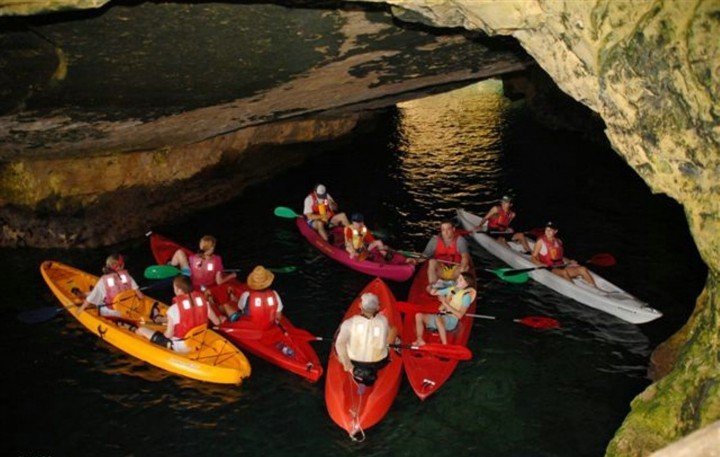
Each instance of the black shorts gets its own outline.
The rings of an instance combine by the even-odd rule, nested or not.
[[[388,364],[390,360],[388,356],[382,360],[375,362],[364,362],[350,361],[353,365],[353,377],[357,382],[371,387],[375,382],[377,378],[377,372]]]

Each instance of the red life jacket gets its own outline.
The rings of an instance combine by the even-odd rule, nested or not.
[[[452,239],[451,244],[446,246],[443,241],[442,236],[438,235],[437,238],[437,242],[435,250],[434,257],[436,259],[460,263],[462,259],[461,255],[457,248],[457,244],[458,236],[454,236],[453,241]]]
[[[216,284],[216,274],[222,266],[221,258],[217,255],[213,255],[209,260],[201,256],[194,254],[189,257],[189,265],[191,272],[191,280],[194,288],[199,288],[203,286],[208,287]]]
[[[116,296],[122,292],[132,289],[132,281],[127,271],[123,269],[103,275],[101,279],[104,283],[105,289],[105,304],[111,309],[113,309],[113,301]]]
[[[538,242],[543,242],[547,252],[544,254],[539,254],[538,259],[547,266],[559,265],[563,264],[564,252],[561,240],[554,238],[553,242],[550,242],[544,234],[538,240]]]
[[[515,216],[514,212],[510,210],[504,211],[501,206],[497,207],[498,212],[491,217],[488,221],[488,228],[494,230],[500,231],[504,231],[508,229],[512,220]]]
[[[177,305],[179,313],[179,321],[174,328],[174,337],[180,338],[184,338],[190,330],[204,324],[206,325],[208,320],[208,305],[206,300],[200,292],[194,291],[189,294],[179,295],[173,299],[173,303]]]
[[[334,213],[330,207],[330,202],[329,197],[321,203],[314,191],[310,194],[312,201],[312,211],[314,214],[325,215],[327,220],[330,220],[334,215]]]
[[[258,328],[263,329],[269,328],[274,325],[277,314],[278,303],[275,292],[271,289],[267,289],[260,291],[249,291],[249,295],[246,304],[245,311],[249,316],[249,321],[255,324]]]

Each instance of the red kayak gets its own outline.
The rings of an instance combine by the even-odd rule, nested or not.
[[[364,430],[376,424],[386,415],[398,392],[402,375],[402,357],[394,350],[389,351],[390,363],[378,371],[377,380],[372,387],[359,386],[353,378],[351,373],[345,371],[336,354],[333,341],[327,372],[325,394],[327,409],[333,421],[348,432],[353,439],[360,440],[364,439]],[[380,302],[380,312],[384,314],[391,325],[401,331],[402,327],[401,317],[396,305],[395,297],[385,283],[381,279],[377,278],[368,284],[352,303],[344,316],[343,321],[359,313],[360,295],[370,292],[376,294]]]
[[[436,391],[448,380],[458,364],[458,360],[445,358],[419,351],[403,351],[403,361],[408,379],[413,389],[420,399],[423,400]],[[438,297],[430,295],[426,290],[428,284],[427,273],[428,264],[426,262],[418,272],[411,286],[408,299],[408,308],[415,304],[420,308],[437,308],[440,304]],[[447,333],[448,344],[452,344],[466,346],[472,329],[472,318],[465,316],[459,322],[456,328],[452,331]],[[415,322],[416,312],[405,312],[403,324],[403,344],[410,344],[416,339]],[[441,343],[437,332],[431,332],[426,329],[423,338],[426,343]],[[476,303],[474,300],[466,313],[475,313]],[[471,264],[470,273],[475,271]]]
[[[283,315],[279,325],[265,330],[260,330],[246,321],[241,320],[232,323],[227,321],[220,325],[219,330],[227,337],[243,349],[278,366],[303,377],[314,383],[322,376],[323,369],[316,352],[309,343],[312,339],[312,335],[307,331],[294,327],[290,321]],[[189,257],[193,252],[164,237],[153,233],[150,238],[152,252],[158,264],[167,264],[177,249],[183,249]],[[248,289],[247,285],[234,279],[221,285],[216,285],[209,288],[215,303],[220,304],[230,301],[228,291],[232,289],[237,298]]]
[[[355,270],[369,275],[400,282],[408,280],[415,270],[415,266],[406,263],[406,258],[398,253],[393,253],[393,257],[389,260],[385,260],[376,252],[371,253],[371,257],[364,260],[351,259],[344,247],[344,236],[342,227],[336,227],[332,229],[333,244],[327,242],[312,228],[308,224],[304,217],[298,217],[295,222],[303,236],[314,246],[327,256]]]

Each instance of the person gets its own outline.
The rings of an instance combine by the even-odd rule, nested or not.
[[[444,288],[435,290],[431,293],[440,297],[440,304],[437,314],[416,313],[415,317],[416,321],[416,341],[412,344],[420,346],[426,344],[422,336],[425,328],[437,331],[442,344],[447,344],[447,331],[453,331],[457,326],[459,321],[465,314],[477,295],[475,278],[466,272],[459,275],[454,285]]]
[[[371,232],[367,228],[364,224],[364,218],[362,214],[358,213],[354,213],[351,217],[351,224],[344,228],[345,248],[351,259],[355,259],[362,260],[371,251],[377,249],[385,259],[392,256],[388,251],[387,248],[381,240],[375,239]]]
[[[339,225],[346,227],[350,224],[345,213],[338,212],[338,205],[328,193],[324,185],[319,184],[305,197],[303,213],[309,226],[319,233],[322,238],[326,241],[329,239],[327,229]]]
[[[366,386],[372,386],[376,380],[378,371],[389,363],[388,345],[396,340],[397,330],[389,325],[388,319],[380,313],[380,307],[379,298],[374,293],[366,293],[361,296],[359,307],[360,314],[355,315],[344,321],[341,325],[335,343],[335,349],[339,360],[346,372],[351,372],[355,381]]]
[[[274,274],[262,266],[257,265],[247,277],[247,284],[250,290],[243,292],[237,301],[238,307],[238,311],[232,314],[229,320],[234,322],[242,318],[252,323],[260,329],[264,330],[280,323],[282,316],[283,305],[278,293],[270,288],[274,279]],[[235,297],[231,290],[230,299],[234,301]]]
[[[564,256],[564,250],[562,241],[556,236],[558,229],[553,222],[548,222],[545,227],[544,234],[537,239],[532,255],[532,261],[536,264],[551,267],[558,266],[550,270],[555,274],[570,281],[579,276],[583,278],[587,283],[597,288],[596,284],[592,276],[586,268],[580,265],[574,260],[565,261]]]
[[[83,301],[78,310],[79,315],[91,304],[97,307],[100,315],[107,317],[122,317],[123,314],[118,310],[114,309],[113,302],[116,296],[123,292],[130,290],[134,290],[139,299],[143,299],[144,297],[137,284],[125,269],[124,259],[122,255],[118,254],[111,254],[106,259],[105,265],[103,268],[103,274],[95,285],[90,293],[85,296]],[[81,293],[78,289],[73,289],[73,293],[77,295]]]
[[[235,273],[225,274],[221,257],[214,253],[217,242],[215,237],[209,235],[205,235],[200,239],[199,246],[199,252],[188,257],[183,249],[178,249],[173,255],[170,265],[180,268],[184,274],[190,276],[194,287],[199,289],[222,284],[237,277]]]
[[[198,291],[194,291],[191,281],[187,276],[179,275],[173,279],[173,288],[175,295],[171,306],[167,309],[166,314],[167,323],[165,332],[157,331],[151,328],[141,325],[134,331],[154,343],[180,353],[188,353],[192,350],[187,343],[187,338],[192,330],[206,330],[208,319],[215,325],[219,325],[220,321],[208,304],[203,294]]]
[[[531,250],[523,233],[515,233],[510,225],[517,214],[511,210],[512,204],[512,198],[507,195],[503,196],[498,205],[493,206],[481,220],[475,229],[477,231],[484,231],[483,227],[487,222],[487,231],[491,235],[495,235],[498,242],[507,246],[507,239],[519,242],[522,246],[526,254],[529,254]]]
[[[433,236],[429,241],[422,254],[422,257],[429,259],[428,272],[428,292],[432,288],[437,285],[439,279],[447,281],[454,281],[462,273],[468,271],[470,263],[470,257],[467,242],[464,238],[457,235],[453,223],[448,221],[443,221],[440,226],[440,235]]]

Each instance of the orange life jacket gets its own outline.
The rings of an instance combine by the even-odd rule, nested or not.
[[[551,243],[544,234],[538,239],[538,241],[543,243],[547,252],[544,254],[539,254],[538,259],[543,263],[548,266],[560,265],[563,264],[564,252],[561,240],[555,237]]]
[[[119,294],[132,288],[132,283],[129,275],[127,271],[123,269],[121,269],[114,272],[103,275],[101,279],[104,283],[105,289],[105,303],[109,309],[113,309],[113,299]]]
[[[179,295],[173,299],[173,303],[177,305],[179,312],[179,322],[175,325],[173,335],[178,338],[184,338],[190,330],[204,324],[206,325],[208,320],[208,305],[204,296],[200,292],[194,291],[189,294]]]
[[[324,218],[324,219],[329,220],[334,216],[334,213],[330,207],[330,203],[329,198],[322,200],[318,199],[316,193],[312,192],[310,195],[312,200],[312,211],[314,214],[318,214]]]
[[[253,323],[260,329],[266,329],[274,325],[277,315],[278,304],[275,292],[271,289],[266,289],[261,291],[249,291],[249,295],[245,307],[245,311],[249,316],[249,321]]]
[[[504,231],[508,229],[512,220],[515,216],[514,212],[510,210],[504,211],[501,206],[497,207],[498,212],[488,219],[488,228],[493,230],[500,231]]]
[[[437,242],[435,250],[434,257],[436,259],[459,263],[461,262],[462,258],[460,253],[457,248],[457,244],[458,236],[454,236],[450,244],[446,246],[441,235],[437,235]]]

